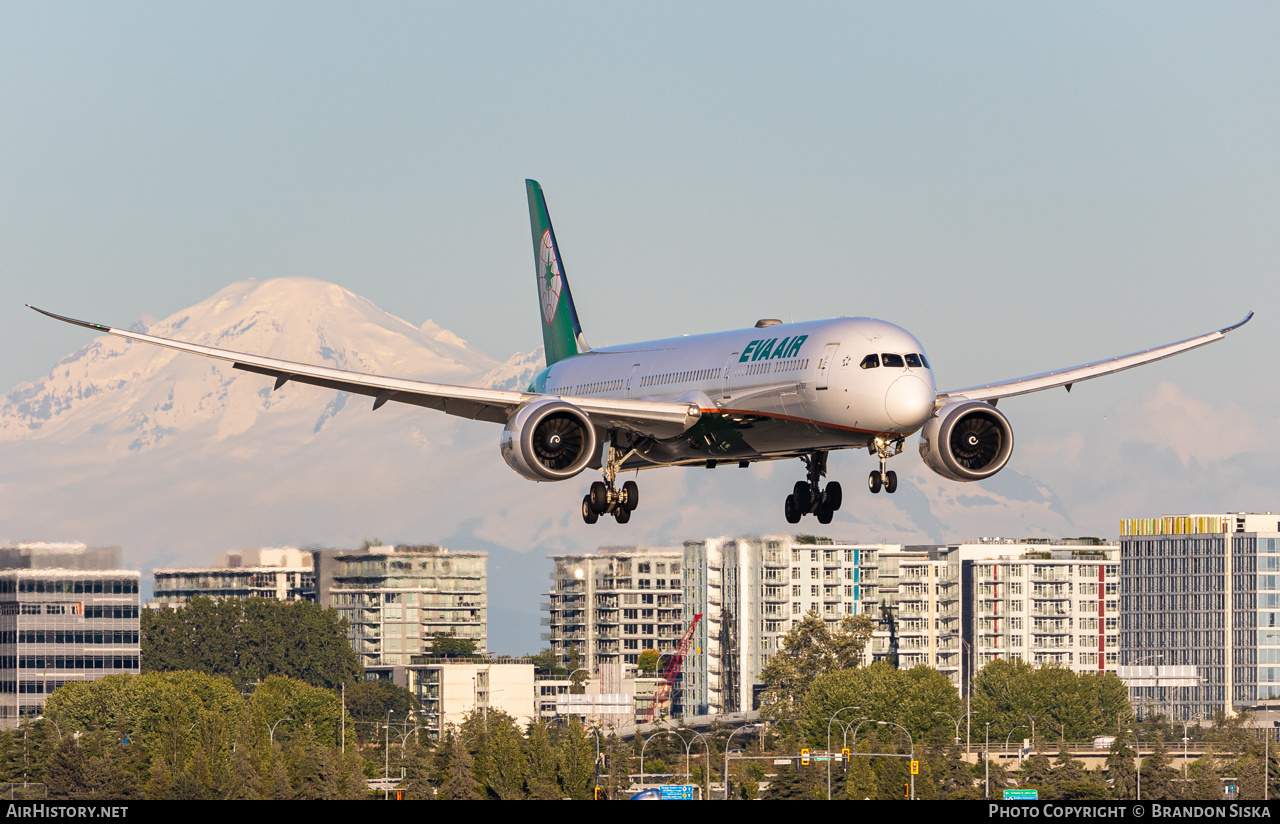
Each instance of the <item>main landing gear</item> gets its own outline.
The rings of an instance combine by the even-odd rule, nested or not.
[[[787,521],[792,524],[799,523],[803,515],[812,513],[816,515],[818,522],[825,525],[831,523],[835,511],[839,511],[842,501],[842,490],[839,482],[833,481],[821,488],[820,479],[826,474],[827,452],[819,451],[801,457],[807,468],[808,481],[800,481],[795,484],[792,494],[787,496],[784,510]]]
[[[902,452],[903,448],[903,439],[891,441],[878,437],[869,445],[868,450],[876,453],[879,457],[880,469],[870,473],[868,480],[869,489],[873,494],[880,492],[882,486],[887,493],[891,494],[895,492],[898,486],[897,473],[891,470],[885,471],[885,465],[888,459]]]
[[[585,523],[590,524],[596,523],[601,515],[612,514],[618,524],[625,524],[630,520],[631,512],[637,508],[639,499],[638,486],[634,481],[626,481],[620,490],[615,487],[616,473],[630,452],[625,453],[611,443],[609,447],[604,469],[604,480],[593,482],[588,493],[582,500],[582,516]]]

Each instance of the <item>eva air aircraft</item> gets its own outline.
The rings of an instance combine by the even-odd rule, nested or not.
[[[276,389],[291,381],[373,397],[373,411],[390,402],[412,404],[503,425],[499,451],[512,470],[532,481],[565,481],[589,468],[603,472],[582,500],[582,518],[590,524],[606,513],[625,524],[640,501],[635,480],[616,486],[619,472],[670,466],[704,466],[799,458],[806,476],[785,499],[784,516],[793,524],[809,513],[826,525],[843,503],[839,482],[823,483],[830,450],[867,449],[880,463],[867,479],[871,493],[896,491],[897,474],[885,466],[913,433],[920,432],[919,451],[927,467],[950,480],[965,482],[987,479],[1007,465],[1014,445],[1011,425],[996,405],[999,399],[1076,383],[1148,363],[1217,341],[1249,320],[1200,336],[1116,358],[997,383],[939,392],[922,343],[905,329],[882,320],[848,317],[796,323],[764,318],[746,329],[592,349],[584,338],[542,191],[537,182],[526,181],[546,365],[525,392],[446,385],[343,371],[175,341],[37,311],[57,319],[116,336],[231,362],[235,368],[274,378]]]

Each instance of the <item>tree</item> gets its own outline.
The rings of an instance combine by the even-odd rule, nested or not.
[[[418,711],[419,705],[417,699],[411,691],[386,680],[361,681],[348,685],[345,691],[346,709],[350,718],[357,722],[384,722],[389,710],[395,720],[400,721],[410,718]]]
[[[1121,730],[1110,748],[1110,753],[1106,761],[1106,771],[1111,787],[1112,797],[1118,799],[1135,799],[1137,790],[1137,773],[1135,763],[1136,752],[1130,746],[1131,734],[1130,730]]]
[[[783,637],[781,650],[771,657],[760,675],[760,681],[765,687],[762,703],[762,716],[778,722],[799,721],[800,708],[809,687],[820,676],[826,673],[856,667],[874,629],[874,624],[866,616],[846,616],[833,633],[815,611],[811,611]]]
[[[871,719],[860,727],[865,734],[868,724],[881,721],[903,724],[916,741],[934,729],[945,729],[949,734],[953,729],[946,717],[935,713],[958,714],[963,710],[958,695],[945,676],[930,667],[922,666],[907,670],[898,670],[883,662],[877,662],[868,667],[836,670],[819,676],[810,683],[800,708],[800,722],[806,742],[812,746],[826,746],[829,726],[834,747],[842,738],[841,727],[831,724],[832,717],[840,708],[859,706],[858,711],[847,711],[836,719],[848,721],[861,717]]]
[[[450,634],[438,633],[433,636],[431,644],[432,655],[445,658],[464,657],[475,654],[476,648],[476,642],[471,639],[456,637]]]
[[[145,610],[140,617],[143,673],[192,670],[215,676],[228,676],[237,687],[275,675],[289,677],[332,690],[359,677],[361,665],[347,638],[346,622],[333,610],[327,610],[306,602],[284,602],[259,598],[219,601],[199,596],[178,610]]]
[[[637,658],[636,666],[639,671],[648,674],[652,674],[656,671],[660,658],[660,652],[656,649],[647,649],[640,652]]]

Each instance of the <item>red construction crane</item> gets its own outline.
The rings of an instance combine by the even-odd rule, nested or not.
[[[690,625],[678,643],[675,651],[670,657],[655,691],[653,701],[649,708],[645,723],[652,723],[658,714],[659,708],[670,696],[673,683],[681,674],[684,661],[693,638],[693,634],[702,614],[695,614]]]

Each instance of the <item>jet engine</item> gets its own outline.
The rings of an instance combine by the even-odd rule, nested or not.
[[[559,481],[574,477],[589,465],[598,448],[596,432],[586,414],[579,408],[560,400],[544,399],[521,406],[508,421],[501,436],[500,449],[505,462],[521,476],[534,481]]]
[[[947,479],[964,482],[982,480],[995,474],[1005,466],[1012,454],[1013,436],[1011,426],[1003,414],[990,404],[982,401],[958,401],[945,406],[927,421],[921,430],[920,455],[927,466]]]

